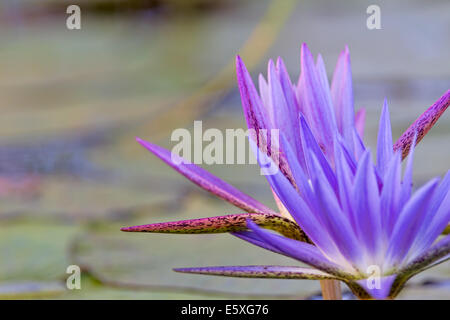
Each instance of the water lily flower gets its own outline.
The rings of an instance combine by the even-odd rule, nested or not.
[[[259,154],[260,163],[274,162],[280,169],[276,174],[266,176],[273,191],[280,212],[276,212],[201,168],[185,160],[181,161],[167,150],[138,138],[138,142],[197,185],[247,212],[217,217],[154,224],[122,228],[123,231],[141,232],[192,233],[211,233],[228,232],[253,244],[300,261],[314,268],[275,266],[235,266],[174,269],[181,272],[241,277],[332,280],[341,280],[360,298],[393,298],[398,294],[407,280],[419,272],[450,258],[450,235],[436,241],[448,224],[450,217],[450,173],[440,181],[436,177],[412,194],[412,163],[415,144],[428,132],[450,103],[450,90],[434,104],[393,144],[388,108],[386,101],[381,115],[376,158],[376,166],[372,161],[371,152],[363,142],[365,111],[354,112],[349,53],[347,47],[340,55],[330,89],[323,62],[319,54],[316,64],[307,47],[303,44],[301,55],[302,71],[297,85],[292,84],[281,58],[276,63],[269,62],[267,81],[260,75],[258,93],[241,59],[237,58],[238,83],[248,127],[257,131],[263,129],[279,129],[281,140],[277,146],[277,158],[268,146],[268,140],[250,136],[250,141]],[[405,174],[401,178],[401,162],[409,153]],[[276,231],[279,235],[265,229]]]
[[[450,171],[440,183],[438,178],[432,180],[419,189],[412,195],[412,163],[414,147],[412,148],[403,179],[401,179],[401,154],[391,151],[382,157],[377,165],[384,165],[384,173],[380,183],[377,179],[376,172],[377,168],[372,162],[370,149],[365,149],[355,168],[351,169],[353,162],[344,156],[344,149],[339,143],[335,143],[335,160],[336,168],[333,176],[336,186],[331,183],[314,152],[309,147],[313,171],[309,180],[295,158],[290,155],[293,150],[286,149],[288,161],[294,175],[295,182],[302,187],[300,194],[281,173],[267,176],[270,185],[289,212],[314,245],[274,234],[259,227],[249,219],[247,226],[252,231],[241,231],[234,234],[240,238],[267,249],[303,262],[322,272],[319,277],[332,276],[346,283],[356,296],[362,298],[378,298],[395,297],[408,279],[418,272],[450,258],[450,235],[435,243],[450,219]],[[382,116],[377,153],[382,154],[380,148],[389,143],[390,128],[386,105]],[[228,270],[221,266],[218,271],[213,268],[198,268],[177,270],[183,272],[217,274]],[[238,270],[241,277],[247,268],[244,267]],[[253,274],[254,266],[248,271]],[[290,269],[289,274],[296,273]]]

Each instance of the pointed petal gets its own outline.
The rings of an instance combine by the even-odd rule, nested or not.
[[[341,54],[338,60],[332,80],[331,91],[332,100],[334,105],[339,132],[343,135],[346,140],[350,140],[355,123],[355,114],[353,101],[352,77],[350,59],[350,55],[347,45],[345,49]]]
[[[393,154],[392,136],[392,132],[387,102],[386,98],[385,100],[380,119],[378,135],[377,148],[377,167],[381,175],[383,176],[387,166],[388,165]]]
[[[288,127],[284,126],[282,122],[280,122],[278,128],[283,129],[283,133],[285,134],[288,141],[292,147],[300,161],[303,166],[305,164],[302,163],[303,155],[303,151],[300,139],[298,139],[298,135],[300,130],[300,125],[298,120],[299,112],[299,108],[295,94],[294,88],[291,81],[285,65],[282,59],[278,57],[277,64],[277,71],[279,78],[280,83],[286,102],[287,110],[280,110],[277,112],[285,114],[283,116],[288,118]],[[285,130],[289,127],[289,131]]]
[[[362,154],[357,158],[355,157],[356,152],[354,155],[347,146],[347,142],[343,140],[343,138],[337,134],[336,139],[342,151],[342,153],[353,174],[356,173],[357,164],[357,160],[358,159],[362,156]],[[365,152],[365,148],[364,146],[364,150]]]
[[[396,278],[396,275],[391,275],[389,276],[381,277],[378,279],[364,279],[356,281],[372,298],[377,299],[386,299],[389,295],[393,283]]]
[[[236,68],[238,85],[241,96],[241,99],[244,110],[244,114],[247,122],[248,127],[252,129],[259,129],[268,128],[264,122],[264,118],[262,112],[263,108],[261,100],[250,76],[240,56],[236,56]]]
[[[286,266],[218,266],[216,267],[205,267],[183,268],[178,268],[174,269],[175,272],[209,275],[250,278],[265,278],[288,279],[307,279],[312,280],[335,279],[335,277],[324,272],[315,269]]]
[[[312,204],[310,200],[312,200],[314,196],[311,187],[310,183],[306,175],[304,170],[297,159],[292,149],[288,144],[283,135],[281,135],[281,142],[285,151],[286,158],[288,162],[289,166],[292,170],[293,176],[294,179],[299,192],[303,199],[310,205]]]
[[[289,130],[290,129],[288,126],[291,121],[289,115],[290,110],[289,110],[283,89],[280,82],[273,60],[269,60],[268,67],[268,76],[269,98],[270,104],[272,109],[274,113],[274,121],[276,130],[281,128]]]
[[[285,256],[288,256],[273,246],[269,244],[264,241],[257,235],[253,232],[249,231],[238,231],[240,232],[235,232],[230,234],[240,239],[248,242],[254,245],[262,248],[269,251]]]
[[[261,98],[261,103],[263,107],[264,110],[261,112],[264,118],[264,121],[267,126],[267,130],[274,127],[274,117],[273,110],[269,104],[270,98],[270,93],[268,85],[263,75],[261,74],[260,73],[258,78],[259,84],[259,90]]]
[[[397,141],[394,146],[394,150],[401,150],[403,158],[404,158],[408,155],[410,147],[411,147],[415,133],[417,132],[417,137],[416,144],[421,141],[421,140],[435,124],[439,118],[444,112],[450,104],[450,90],[449,90],[441,97],[418,118],[400,137]]]
[[[359,134],[355,129],[353,132],[353,137],[354,153],[356,160],[359,160],[366,149],[366,148]]]
[[[388,261],[390,265],[399,266],[408,252],[426,215],[427,214],[431,204],[431,200],[439,179],[437,178],[432,180],[415,192],[415,193],[407,203],[399,215],[393,229],[392,235],[389,241],[389,246],[386,255],[386,261]]]
[[[285,97],[288,108],[290,114],[294,115],[298,115],[298,107],[293,86],[289,75],[286,67],[283,60],[279,57],[277,60],[276,69],[279,79],[281,87]],[[296,117],[291,119],[298,119]],[[292,122],[297,122],[296,120]]]
[[[249,196],[200,167],[194,164],[190,163],[167,150],[154,144],[150,143],[139,138],[136,140],[143,146],[174,169],[200,187],[242,209],[248,212],[263,213],[268,213],[275,214],[275,212]]]
[[[292,181],[291,173],[282,154],[280,152],[278,145],[272,145],[272,143],[276,144],[278,141],[272,138],[273,134],[271,129],[277,129],[277,121],[286,120],[288,117],[280,119],[278,114],[280,110],[275,110],[273,103],[280,104],[284,98],[281,91],[279,81],[277,82],[278,86],[274,88],[270,78],[266,94],[270,99],[263,104],[254,85],[250,75],[241,59],[238,55],[236,58],[236,68],[239,88],[246,121],[249,129],[254,129],[253,135],[248,137],[256,141],[258,148],[263,152],[272,155],[277,165],[286,177]],[[274,95],[272,94],[274,90],[276,91]],[[280,156],[275,158],[275,154]],[[272,117],[272,121],[268,121]],[[292,127],[288,126],[282,125],[285,127]],[[275,96],[276,101],[273,100]]]
[[[358,233],[358,237],[364,242],[366,248],[368,248],[371,254],[375,254],[380,247],[381,239],[377,236],[381,234],[380,207],[380,200],[376,178],[373,164],[371,160],[371,154],[369,149],[367,149],[360,159],[355,178],[353,190],[353,196],[354,220],[356,221]]]
[[[332,107],[328,103],[316,70],[313,57],[306,44],[303,44],[301,50],[301,68],[302,72],[300,86],[300,96],[304,109],[304,113],[307,118],[314,136],[318,141],[324,153],[332,156],[333,152],[332,142],[333,144],[333,138],[337,128],[334,122],[334,117]]]
[[[324,94],[327,102],[329,106],[332,106],[331,92],[324,62],[322,57],[321,54],[318,54],[316,65],[316,68],[318,76],[319,81],[323,89]],[[335,125],[336,125],[336,121],[334,112],[331,112],[330,114],[332,118],[331,122]]]
[[[271,245],[285,254],[291,257],[316,268],[322,271],[340,278],[344,278],[351,279],[355,277],[352,274],[348,273],[337,265],[325,258],[321,252],[314,246],[306,243],[276,235],[259,227],[250,220],[248,222],[248,228],[254,232],[265,242]]]
[[[334,242],[337,246],[345,259],[339,260],[340,265],[346,265],[350,260],[355,266],[361,263],[362,256],[361,247],[359,244],[353,229],[349,221],[341,209],[337,198],[329,183],[325,177],[318,161],[314,155],[312,155],[315,175],[312,180],[316,196],[316,205],[317,209],[315,213],[326,227]]]
[[[398,153],[396,153],[390,162],[387,168],[385,176],[380,200],[381,222],[387,238],[391,235],[397,216],[399,212],[400,198],[401,176],[401,155]]]
[[[366,109],[364,108],[362,108],[358,110],[355,117],[355,126],[358,133],[361,138],[365,137],[364,136],[364,134],[366,115]]]
[[[274,174],[265,175],[272,189],[303,231],[305,232],[312,241],[315,244],[323,251],[331,256],[335,256],[338,252],[336,246],[327,233],[325,228],[313,213],[297,191],[280,171],[278,171]],[[259,154],[261,155],[257,158],[260,163],[270,164],[271,168],[274,165],[271,159],[262,153]],[[253,150],[257,149],[256,144],[251,140],[249,140]]]
[[[337,184],[335,176],[333,171],[327,159],[323,153],[313,134],[304,117],[300,115],[300,133],[302,144],[303,150],[311,150],[316,156],[319,161],[322,168],[329,182],[335,191],[337,189]],[[305,152],[306,165],[307,165],[309,173],[309,178],[313,175],[311,158],[309,152]],[[330,146],[333,147],[333,142],[331,142]],[[335,156],[330,154],[332,159]]]
[[[343,149],[340,143],[335,143],[335,165],[336,175],[338,183],[338,188],[339,200],[344,213],[347,217],[351,224],[354,230],[356,230],[356,222],[354,218],[352,203],[352,194],[348,191],[352,190],[353,179],[355,168],[353,172],[350,166],[343,153]]]
[[[344,240],[343,249],[338,250],[334,244],[331,250],[329,249],[324,250],[330,255],[339,260],[343,265],[349,265],[341,253],[344,249],[344,253],[349,257],[348,246],[354,249],[353,245],[357,243],[356,239],[350,225],[346,220],[337,220],[334,218],[338,218],[339,214],[344,215],[338,205],[336,198],[334,198],[334,202],[315,195],[311,187],[311,180],[308,179],[289,149],[290,148],[286,148],[286,156],[294,174],[294,178],[304,201],[308,204],[312,211],[323,226],[327,226],[326,230],[334,235],[334,243],[339,243],[340,240]],[[317,175],[320,170],[320,179],[326,179],[318,161],[314,155],[313,157],[313,169],[316,174]],[[327,197],[330,196],[335,197],[333,192],[328,182],[326,182],[327,187],[320,194]],[[334,204],[334,207],[327,211],[321,207],[328,204],[327,208]],[[333,216],[327,219],[327,218],[332,211]],[[345,240],[350,238],[352,239],[345,242]],[[325,217],[320,217],[325,214]],[[359,254],[354,255],[359,257]]]
[[[282,131],[291,147],[294,149],[297,155],[302,154],[301,145],[298,136],[299,129],[298,116],[298,107],[297,107],[293,89],[287,72],[281,59],[279,58],[277,63],[278,67],[277,71],[272,60],[269,61],[268,68],[268,81],[270,96],[270,104],[274,113],[274,128]]]
[[[436,265],[435,262],[442,262],[449,258],[450,258],[450,235],[447,235],[428,250],[424,253],[415,259],[402,269],[399,273],[402,277],[410,276],[418,273],[432,266]]]
[[[209,233],[221,233],[242,231],[247,229],[246,223],[247,219],[250,219],[260,226],[279,232],[287,237],[304,241],[306,237],[297,224],[290,220],[278,215],[270,214],[245,213],[243,214],[237,214],[180,221],[157,223],[123,228],[120,230],[127,232],[141,232],[164,233],[192,234]]]
[[[431,207],[423,222],[417,237],[411,250],[414,252],[413,257],[417,256],[429,248],[438,237],[448,226],[450,219],[450,169],[437,188],[431,201]]]
[[[244,112],[248,128],[253,129],[255,136],[253,138],[256,142],[258,147],[264,152],[268,152],[271,150],[270,143],[271,139],[265,135],[260,133],[260,129],[270,129],[270,123],[267,123],[271,117],[273,112],[267,104],[263,105],[251,77],[246,68],[240,56],[236,56],[236,69],[238,85]]]
[[[442,180],[436,191],[434,198],[433,198],[431,211],[434,212],[438,210],[449,196],[450,188],[450,170],[448,170],[446,174]]]

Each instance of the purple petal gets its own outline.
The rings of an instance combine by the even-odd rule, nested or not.
[[[417,237],[411,250],[414,252],[414,256],[421,253],[430,247],[437,238],[445,229],[450,220],[450,169],[437,188],[431,202],[431,207],[423,222]]]
[[[332,186],[334,190],[337,190],[337,184],[335,176],[333,171],[330,165],[313,135],[310,129],[303,116],[300,116],[300,126],[301,128],[300,133],[302,144],[303,150],[307,150],[310,149],[316,156],[319,161],[324,172],[329,182]],[[312,168],[311,158],[308,152],[305,153],[306,163],[308,169],[310,178],[313,175]],[[331,158],[334,155],[330,154]],[[333,143],[330,144],[333,146]]]
[[[278,215],[270,214],[246,213],[242,214],[238,214],[204,218],[160,223],[135,226],[120,229],[126,232],[141,232],[164,233],[192,234],[209,233],[221,233],[242,231],[247,229],[246,220],[250,219],[260,226],[271,229],[280,233],[287,237],[304,241],[307,240],[306,236],[294,222]]]
[[[318,54],[316,65],[316,68],[319,81],[321,85],[328,105],[332,107],[332,102],[330,88],[326,71],[325,65],[322,57],[321,54]],[[333,126],[337,126],[334,112],[330,112],[331,119],[332,124],[333,122]]]
[[[380,119],[378,135],[377,148],[377,168],[382,176],[383,176],[387,166],[390,161],[393,155],[392,132],[387,102],[386,98],[385,100]]]
[[[287,179],[279,170],[274,174],[270,175],[266,175],[266,177],[273,190],[300,227],[316,245],[330,256],[334,256],[339,254],[335,245],[326,231],[325,228],[317,218],[311,211],[309,207]],[[258,159],[260,163],[269,163],[273,166],[272,160],[267,156],[262,153]],[[254,142],[250,140],[250,144],[254,150],[257,148]]]
[[[366,149],[366,148],[359,134],[355,129],[353,132],[353,140],[354,152],[356,160],[359,160]]]
[[[255,130],[256,135],[254,138],[259,148],[267,153],[270,148],[269,144],[271,139],[259,134],[261,129],[269,129],[270,127],[268,123],[270,118],[269,109],[271,107],[263,104],[253,83],[252,79],[239,55],[236,58],[236,68],[238,85],[244,112],[248,128]]]
[[[332,81],[331,92],[332,99],[335,110],[337,123],[340,133],[344,136],[346,140],[350,140],[355,123],[355,114],[353,102],[352,77],[349,51],[347,45],[345,50],[341,53],[336,66]]]
[[[284,135],[281,135],[281,140],[290,169],[291,168],[294,179],[299,192],[303,199],[310,205],[313,203],[310,200],[314,199],[313,191],[311,188],[310,184],[304,170],[297,159],[292,149],[285,140]]]
[[[187,178],[202,188],[219,197],[248,212],[263,213],[269,213],[274,214],[275,212],[249,196],[200,167],[190,163],[167,150],[154,144],[145,141],[139,138],[135,138],[139,143],[166,163]],[[172,160],[176,158],[176,163]]]
[[[298,118],[298,107],[295,98],[293,88],[285,67],[280,57],[277,62],[278,70],[275,69],[275,66],[272,60],[269,61],[268,70],[268,77],[270,97],[270,104],[274,114],[274,128],[282,131],[291,146],[295,151],[297,155],[302,155],[302,151],[300,142],[298,138],[299,127]]]
[[[347,217],[351,224],[354,230],[356,230],[356,222],[354,216],[352,205],[352,194],[348,190],[352,190],[353,178],[355,169],[352,170],[349,164],[344,155],[344,152],[341,144],[335,142],[335,165],[336,175],[338,183],[338,187],[339,199],[343,212]]]
[[[252,129],[259,129],[266,128],[266,126],[262,112],[263,109],[261,100],[250,76],[240,56],[236,56],[236,68],[238,85],[241,96],[242,106],[243,104],[245,118],[246,118],[248,127]]]
[[[337,135],[336,137],[337,143],[339,143],[340,148],[345,159],[353,174],[356,172],[357,164],[357,160],[347,146],[347,143],[345,142],[341,136]]]
[[[433,198],[431,211],[434,212],[438,210],[439,208],[443,206],[442,204],[445,198],[446,200],[449,196],[450,188],[450,170],[448,170],[437,189],[434,198]]]
[[[443,262],[449,258],[450,258],[450,235],[447,235],[428,250],[416,258],[400,271],[400,274],[404,275],[411,274],[415,274],[435,265],[439,262]]]
[[[382,222],[383,229],[387,233],[384,235],[388,237],[391,235],[397,216],[399,212],[400,200],[401,178],[401,155],[398,153],[396,153],[391,160],[387,167],[385,175],[384,182],[381,194],[380,203],[381,218]]]
[[[386,256],[386,260],[390,262],[391,265],[399,265],[407,254],[428,211],[431,205],[431,200],[439,179],[435,178],[419,189],[411,198],[400,213],[393,229],[392,235],[389,241],[389,245]]]
[[[373,165],[371,159],[371,154],[369,148],[360,159],[355,178],[353,192],[353,197],[354,219],[356,222],[358,232],[358,236],[362,241],[370,253],[374,254],[379,249],[381,240],[379,236],[381,233],[380,208],[380,200],[376,178]]]
[[[277,106],[278,113],[283,113],[282,117],[288,118],[289,128],[288,134],[286,131],[286,127],[278,126],[278,128],[282,128],[284,133],[287,134],[287,138],[292,147],[300,161],[303,157],[303,152],[301,142],[298,138],[298,134],[300,130],[300,125],[298,119],[299,112],[299,108],[295,94],[295,92],[285,65],[282,59],[278,57],[277,64],[277,71],[279,76],[280,82],[286,101],[287,110],[280,110]]]
[[[352,227],[348,219],[342,211],[333,189],[328,182],[322,170],[318,161],[314,155],[312,155],[313,161],[313,166],[315,174],[312,180],[317,199],[316,205],[318,209],[315,213],[326,227],[340,251],[346,259],[356,264],[361,263],[362,253],[359,244]]]
[[[318,270],[307,268],[284,266],[219,266],[215,267],[205,267],[183,268],[178,268],[174,269],[175,272],[209,275],[250,278],[265,278],[288,279],[307,279],[312,280],[335,279],[335,277],[324,272]]]
[[[315,137],[319,142],[324,153],[328,155],[333,153],[333,148],[332,146],[333,138],[337,128],[334,122],[334,117],[332,107],[328,102],[317,73],[313,57],[306,44],[303,44],[301,50],[301,65],[302,75],[300,81],[300,95],[304,109],[304,113],[307,118]]]
[[[240,239],[248,242],[254,245],[262,248],[269,251],[285,256],[288,256],[283,252],[282,252],[278,249],[262,240],[260,237],[253,232],[249,231],[241,231],[232,233],[230,233],[234,236]]]
[[[290,111],[288,107],[284,92],[283,91],[277,71],[275,70],[275,66],[272,60],[269,60],[268,67],[268,75],[269,97],[270,104],[272,109],[274,113],[274,121],[276,129],[290,130],[289,126],[291,121],[290,115]]]
[[[435,124],[439,118],[444,112],[450,104],[450,90],[449,90],[441,97],[418,118],[400,137],[397,141],[394,146],[394,150],[401,150],[403,158],[404,158],[408,155],[411,145],[414,145],[421,141],[421,140]],[[417,138],[415,144],[413,144],[414,135],[417,133]]]
[[[269,79],[268,88],[264,88],[266,91],[265,95],[269,97],[269,101],[265,101],[265,106],[262,102],[250,76],[244,64],[238,55],[236,58],[236,65],[239,88],[245,116],[247,123],[249,129],[254,129],[255,136],[248,137],[255,140],[259,149],[263,152],[271,155],[273,151],[281,156],[276,158],[276,164],[287,178],[292,180],[290,171],[282,154],[279,153],[279,146],[271,143],[278,143],[277,139],[272,139],[272,135],[271,130],[264,132],[260,129],[277,129],[278,124],[275,122],[280,121],[279,115],[274,114],[279,111],[273,107],[273,103],[281,104],[284,98],[280,88],[279,81],[275,83],[279,85],[275,89],[273,83],[270,83],[274,78]],[[292,126],[283,124],[282,126],[288,128]],[[287,116],[281,120],[289,120]],[[274,121],[268,121],[272,116]],[[276,95],[271,94],[273,89]],[[274,76],[274,71],[270,73]],[[276,101],[272,101],[275,96]],[[260,77],[260,85],[262,81]]]
[[[263,75],[261,74],[260,73],[258,78],[259,84],[259,90],[261,98],[261,105],[262,103],[264,109],[261,113],[263,113],[265,125],[268,127],[265,129],[270,129],[274,127],[274,116],[273,111],[274,111],[269,104],[270,98],[269,86],[268,85]]]
[[[279,57],[277,60],[276,70],[278,74],[279,79],[283,94],[284,94],[288,108],[288,112],[296,116],[292,118],[297,120],[298,111],[298,107],[293,86],[283,60]],[[294,120],[293,123],[295,123],[298,121]]]
[[[334,275],[337,277],[352,279],[354,276],[343,270],[337,265],[330,261],[314,246],[306,243],[276,235],[270,232],[260,228],[250,220],[248,222],[248,227],[260,237],[265,242],[271,245],[287,255],[293,258],[305,263],[329,274]]]

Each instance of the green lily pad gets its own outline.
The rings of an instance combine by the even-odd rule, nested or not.
[[[38,281],[54,281],[66,277],[66,268],[70,263],[67,258],[67,250],[71,239],[79,229],[78,227],[61,225],[44,225],[29,223],[12,223],[0,225],[0,286],[5,282]]]

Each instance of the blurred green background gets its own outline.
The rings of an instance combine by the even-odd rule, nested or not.
[[[191,129],[195,120],[203,120],[203,128],[245,128],[232,65],[235,55],[241,53],[256,81],[258,72],[265,72],[267,58],[283,56],[294,81],[298,78],[300,44],[306,41],[314,54],[323,54],[330,79],[339,53],[347,43],[351,52],[356,107],[366,107],[368,112],[365,139],[372,147],[383,100],[386,96],[390,105],[395,139],[420,114],[450,87],[450,1],[376,1],[381,8],[382,30],[368,30],[366,9],[373,1],[217,0],[137,0],[129,1],[85,0],[71,1],[3,0],[0,7],[0,298],[114,299],[313,298],[319,293],[319,283],[313,281],[237,279],[176,274],[170,268],[188,266],[252,264],[279,264],[292,265],[297,262],[267,252],[227,235],[169,235],[120,233],[119,227],[156,222],[237,213],[238,209],[211,196],[171,170],[135,142],[135,135],[169,148],[171,131],[181,127]],[[415,162],[415,184],[419,185],[431,177],[445,173],[449,164],[450,117],[447,112],[418,147]],[[255,166],[217,165],[206,168],[270,206],[275,207],[267,184]],[[430,298],[450,299],[449,266],[445,263],[414,278],[399,298],[408,299]],[[76,264],[82,268],[82,290],[68,290],[65,285],[67,265]],[[67,30],[66,9],[71,3],[81,6],[81,30]]]

